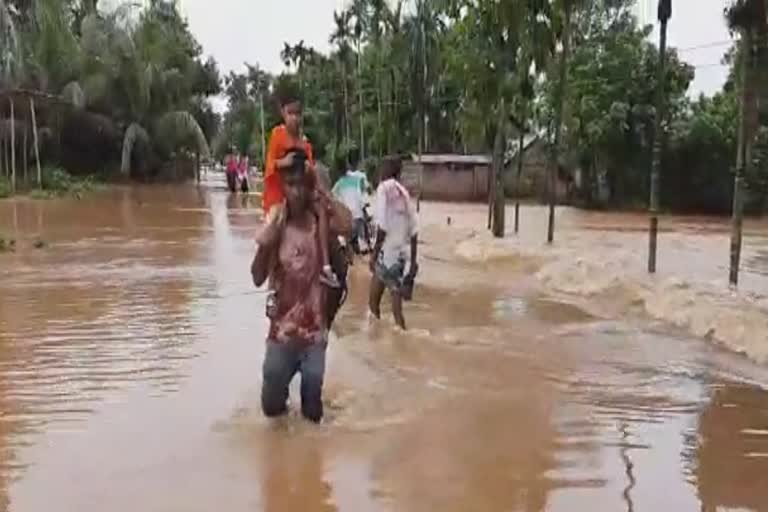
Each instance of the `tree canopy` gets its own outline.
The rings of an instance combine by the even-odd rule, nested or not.
[[[161,163],[178,152],[208,153],[208,140],[216,134],[218,121],[207,98],[221,91],[218,67],[213,59],[203,60],[201,47],[192,35],[173,1],[153,0],[142,10],[127,3],[110,12],[99,11],[96,1],[50,0],[0,0],[0,88],[31,89],[61,96],[74,107],[63,112],[60,119],[41,119],[61,135],[47,149],[46,156],[76,171],[95,171],[81,167],[108,167],[119,162],[123,172],[148,177],[158,173]]]

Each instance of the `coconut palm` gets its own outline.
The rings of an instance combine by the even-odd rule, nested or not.
[[[334,18],[335,28],[330,38],[330,43],[337,45],[337,60],[339,67],[339,73],[342,83],[343,94],[344,98],[343,113],[344,118],[343,122],[346,144],[349,144],[350,138],[349,105],[348,78],[348,68],[351,49],[349,44],[351,36],[350,21],[351,23],[351,15],[349,11],[334,11]]]
[[[362,42],[367,20],[367,8],[365,0],[353,0],[348,12],[352,25],[352,38],[355,44],[357,85],[358,91],[359,128],[360,146],[360,157],[365,160],[366,150],[365,142],[364,101],[364,93],[362,79]]]

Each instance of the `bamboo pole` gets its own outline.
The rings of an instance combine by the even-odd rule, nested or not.
[[[16,178],[15,145],[15,121],[14,104],[13,100],[10,100],[10,107],[11,129],[11,174],[12,172],[11,183],[12,190],[15,194],[16,190]]]
[[[34,100],[30,97],[30,106],[32,121],[33,136],[33,140],[37,170],[37,176],[38,188],[42,189],[42,175],[40,159],[39,152],[39,147],[38,132],[37,128],[35,108],[34,104]]]

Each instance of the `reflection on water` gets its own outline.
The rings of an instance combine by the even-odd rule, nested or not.
[[[554,258],[594,251],[596,256],[641,245],[644,217],[629,215],[564,211],[558,241],[563,252],[542,255],[536,233],[546,217],[543,208],[523,208],[519,259],[504,259],[506,246],[483,245],[475,229],[484,226],[484,208],[467,205],[422,205],[422,275],[406,312],[412,331],[396,332],[388,319],[370,324],[365,315],[368,275],[364,263],[352,267],[350,299],[341,312],[329,353],[326,393],[328,419],[320,428],[303,423],[295,413],[277,422],[265,421],[259,410],[260,365],[265,331],[263,293],[252,288],[248,273],[255,231],[262,219],[257,196],[228,195],[219,179],[200,187],[116,188],[79,201],[0,201],[0,230],[20,240],[18,252],[0,255],[0,511],[74,510],[385,511],[545,511],[766,510],[768,499],[768,395],[758,384],[768,384],[767,371],[696,338],[673,331],[624,307],[621,295],[577,297],[551,293],[537,284],[536,272]],[[719,222],[689,217],[665,220],[665,267],[693,274],[719,271],[711,250],[726,233]],[[767,268],[757,228],[751,226],[746,268],[756,277]],[[49,243],[43,250],[33,248],[39,238]]]
[[[690,448],[695,457],[693,464],[703,510],[708,512],[723,508],[761,511],[768,510],[768,401],[763,391],[737,384],[715,386],[709,403],[699,417],[696,444]]]

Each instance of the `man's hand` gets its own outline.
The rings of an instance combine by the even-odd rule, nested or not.
[[[285,213],[285,205],[279,204],[272,207],[277,209],[273,214],[268,222],[256,236],[256,241],[260,246],[271,247],[276,244],[280,235],[281,228],[284,221]]]
[[[408,272],[407,278],[411,280],[415,279],[418,273],[419,268],[418,264],[414,261],[412,261],[410,265],[409,274]]]
[[[277,161],[277,166],[283,169],[288,168],[292,166],[294,162],[295,154],[294,152],[290,152],[282,158]]]

